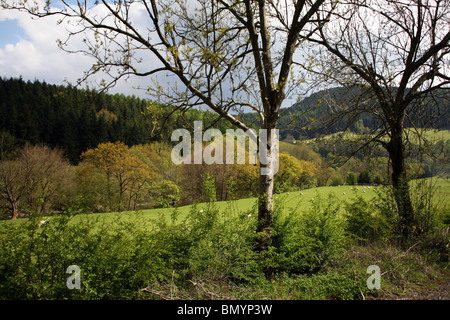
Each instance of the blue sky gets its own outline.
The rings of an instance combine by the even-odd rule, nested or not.
[[[13,10],[6,10],[0,7],[0,77],[7,78],[12,77],[17,78],[21,77],[25,80],[33,80],[45,81],[51,84],[64,84],[68,82],[75,84],[77,80],[83,76],[84,72],[88,70],[93,63],[92,59],[80,54],[69,54],[61,50],[56,43],[58,39],[65,40],[68,34],[69,25],[57,23],[58,17],[54,16],[40,19],[33,19],[26,13]],[[110,92],[129,94],[145,97],[142,92],[133,90],[133,86],[139,86],[140,79],[131,79],[127,82],[122,81]],[[82,47],[81,37],[72,43],[72,48]],[[100,81],[100,77],[92,80]]]
[[[6,20],[0,22],[0,47],[3,47],[8,44],[14,44],[18,42],[22,39],[28,40],[29,39],[22,28],[18,25],[18,21],[16,20]]]
[[[22,77],[26,80],[44,80],[50,83],[62,84],[66,80],[74,81],[82,75],[80,68],[88,67],[88,64],[83,64],[83,59],[70,57],[59,49],[57,45],[57,39],[65,36],[66,32],[63,28],[58,28],[56,16],[44,19],[32,19],[27,13],[2,9],[0,7],[0,77]]]

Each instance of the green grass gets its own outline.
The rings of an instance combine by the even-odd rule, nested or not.
[[[285,211],[289,211],[296,208],[299,212],[306,211],[311,208],[311,203],[313,199],[319,196],[325,198],[331,193],[342,203],[353,200],[358,195],[367,200],[372,199],[376,194],[377,186],[353,186],[345,185],[343,186],[333,186],[311,188],[300,191],[277,194],[274,195],[275,203],[279,200],[283,200]],[[253,208],[256,204],[257,198],[246,198],[233,201],[220,201],[215,203],[220,211],[231,210],[236,207],[239,211],[245,212]],[[174,210],[174,208],[167,208],[163,209],[152,209],[139,211],[147,219],[156,219],[161,215],[166,216],[168,219]],[[434,183],[435,189],[437,193],[444,195],[450,194],[450,180],[441,178],[432,178]],[[178,207],[179,217],[182,218],[188,214],[193,205],[186,206]],[[136,214],[135,210],[130,212],[122,212],[119,214],[132,216]],[[206,208],[207,202],[197,204],[199,210]],[[109,213],[100,213],[100,215],[109,215],[113,216],[118,214],[116,211]]]
[[[350,186],[339,186],[337,187],[320,187],[274,195],[275,206],[278,200],[283,201],[285,212],[296,209],[300,213],[311,208],[312,200],[318,197],[326,198],[330,193],[334,194],[339,201],[348,201],[355,198],[356,194],[360,195],[365,199],[369,199],[374,196],[376,187]],[[166,208],[162,209],[152,209],[137,211],[114,212],[90,214],[93,217],[101,216],[111,220],[119,215],[123,218],[133,220],[138,213],[142,216],[142,220],[147,221],[155,220],[163,216],[169,220],[175,208]],[[231,210],[237,210],[241,212],[245,212],[250,210],[255,207],[257,198],[246,198],[232,201],[219,201],[215,203],[220,212]],[[182,221],[192,209],[193,205],[189,205],[176,208],[178,212],[178,221]],[[197,203],[197,210],[203,210],[207,207],[208,203]]]
[[[274,195],[275,204],[276,206],[278,201],[282,201],[284,208],[283,212],[288,212],[295,210],[300,213],[311,208],[313,198],[321,197],[324,200],[330,193],[334,194],[339,201],[349,201],[355,198],[356,194],[360,194],[363,198],[368,199],[374,196],[376,187],[369,188],[360,186],[337,186],[335,187],[320,187]],[[100,223],[118,219],[122,222],[136,224],[141,228],[148,228],[152,222],[163,217],[170,221],[172,215],[175,210],[178,212],[178,223],[181,223],[188,214],[194,205],[188,205],[176,208],[166,208],[150,209],[135,211],[109,212],[86,214],[79,214],[72,219],[71,223],[81,223],[86,219]],[[214,203],[220,212],[226,212],[232,210],[240,212],[246,212],[256,207],[257,198],[247,198],[231,201],[219,201]],[[23,223],[27,219],[18,219],[13,221],[8,220],[0,221],[0,230],[2,225],[6,227],[9,223]],[[204,210],[208,205],[206,202],[196,204],[198,210]],[[43,217],[42,220],[48,220],[52,217]]]
[[[436,142],[439,141],[445,141],[450,140],[450,130],[421,129],[419,127],[419,134],[425,139]],[[359,139],[360,134],[352,132],[339,132],[331,134],[319,138],[323,140],[327,140],[336,139],[338,136],[342,139],[346,139],[354,141]],[[415,130],[408,128],[405,129],[408,134],[410,140],[417,144],[417,133]],[[316,139],[308,139],[301,142],[308,144],[316,142]]]
[[[442,130],[428,129],[423,131],[423,134],[425,138],[436,140],[441,140],[446,141],[450,139],[450,130]],[[415,132],[411,129],[410,128],[411,133],[413,133]]]
[[[304,211],[308,211],[311,207],[313,199],[319,197],[325,199],[329,194],[333,194],[341,204],[341,211],[345,201],[351,201],[355,199],[357,195],[367,200],[372,199],[376,194],[376,190],[380,187],[372,186],[353,186],[345,185],[339,186],[317,187],[294,192],[290,192],[274,195],[275,204],[276,206],[278,201],[282,201],[284,206],[284,212],[288,212],[295,210],[300,213]],[[169,208],[149,209],[137,211],[107,212],[103,213],[82,214],[72,219],[75,223],[84,218],[103,220],[107,221],[120,218],[123,222],[138,223],[145,225],[164,216],[170,222],[171,216],[176,209],[178,213],[178,222],[183,221],[194,205],[189,205],[176,208]],[[233,201],[219,201],[215,203],[220,212],[234,210],[242,212],[246,212],[255,207],[257,198],[246,198]],[[442,178],[431,178],[433,181],[437,198],[448,202],[448,196],[450,193],[450,180]],[[0,225],[11,223],[22,223],[25,219],[20,219],[13,221],[0,221]],[[203,210],[207,207],[207,203],[196,204],[198,210]],[[135,219],[138,215],[140,219]]]
[[[149,223],[161,216],[170,219],[174,209],[155,209],[136,212],[116,212],[76,215],[70,219],[60,216],[39,218],[62,223],[50,223],[44,228],[37,227],[37,221],[26,219],[11,221],[0,221],[1,260],[0,271],[8,275],[1,280],[4,297],[39,298],[99,299],[121,297],[160,298],[136,290],[148,286],[163,297],[177,297],[185,299],[198,299],[211,298],[208,294],[233,299],[360,299],[364,297],[396,297],[409,294],[437,284],[448,278],[445,257],[436,245],[445,245],[438,236],[419,243],[425,256],[414,246],[407,252],[388,243],[374,243],[366,246],[355,244],[347,249],[347,239],[339,237],[345,233],[339,226],[340,216],[329,224],[323,223],[324,213],[319,210],[306,214],[307,220],[290,220],[289,224],[279,223],[277,229],[282,235],[275,250],[261,256],[250,256],[252,244],[249,230],[254,230],[254,224],[243,215],[227,220],[219,217],[211,225],[207,215],[191,216],[184,229],[181,225],[161,225]],[[376,187],[352,186],[315,188],[275,195],[275,201],[281,201],[284,207],[283,215],[294,209],[299,215],[311,208],[313,199],[326,199],[329,194],[334,194],[333,206],[339,202],[343,213],[345,201],[352,201],[358,196],[368,200],[376,195]],[[83,269],[82,291],[70,291],[66,290],[65,268],[74,262]],[[383,272],[382,289],[379,293],[366,290],[367,266],[377,264]],[[249,210],[256,205],[256,198],[214,203],[220,212]],[[447,197],[450,191],[450,180],[433,178],[436,192]],[[308,267],[317,266],[314,257],[327,257],[337,249],[342,250],[313,272]],[[261,271],[262,265],[282,270],[266,280]],[[34,227],[14,228],[2,234],[1,229],[27,221],[34,222]],[[177,209],[181,224],[193,206],[185,206]],[[208,203],[197,204],[196,210],[207,209]],[[413,181],[413,185],[418,187],[420,181]],[[191,286],[198,282],[202,287]]]

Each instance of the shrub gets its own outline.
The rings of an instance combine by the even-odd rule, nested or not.
[[[168,208],[176,205],[180,201],[181,197],[181,190],[179,186],[173,182],[169,180],[161,180],[157,185],[151,188],[151,191],[153,191],[154,196],[156,199],[156,203],[158,208]]]
[[[213,283],[233,281],[240,283],[250,281],[254,278],[261,276],[260,270],[256,264],[253,249],[255,242],[255,235],[256,221],[254,213],[256,208],[246,212],[239,212],[231,202],[228,209],[221,213],[212,201],[200,209],[198,205],[193,205],[189,213],[184,219],[180,220],[176,210],[172,216],[172,223],[168,223],[164,218],[159,219],[151,237],[154,244],[153,249],[165,263],[164,270],[169,271],[176,277],[167,277],[157,282],[186,289],[192,282],[199,283]],[[212,199],[214,194],[212,186],[208,192]],[[159,286],[156,282],[151,285]]]
[[[344,184],[343,178],[342,178],[340,174],[334,174],[330,179],[330,186],[339,186]]]
[[[32,218],[25,222],[7,226],[2,232],[0,251],[1,260],[0,265],[0,297],[16,299],[35,299],[55,297],[61,297],[65,289],[65,270],[71,263],[67,264],[67,258],[66,251],[68,244],[64,236],[67,220],[66,216],[58,219],[53,218],[45,222]]]
[[[345,205],[346,231],[355,239],[359,241],[367,241],[388,240],[393,234],[393,219],[389,219],[389,215],[386,214],[386,211],[380,211],[379,202],[378,201],[366,200],[357,194],[355,199],[350,202],[346,202]]]
[[[372,178],[370,174],[369,170],[363,170],[359,175],[357,181],[358,179],[358,183],[363,184],[370,184],[372,182]]]
[[[140,229],[135,228],[139,224],[136,220],[132,223],[119,219],[110,221],[102,220],[95,220],[92,216],[74,219],[70,216],[59,215],[50,218],[44,223],[34,218],[12,225],[4,226],[0,238],[0,299],[58,299],[75,298],[80,299],[131,298],[137,295],[139,288],[143,288],[149,281],[164,276],[166,262],[158,257],[157,251],[153,250],[155,242]],[[69,276],[66,272],[69,265],[77,265],[81,270],[81,290],[69,290],[65,284]]]
[[[331,261],[340,255],[347,245],[347,239],[345,234],[343,221],[338,215],[339,204],[334,196],[330,195],[328,199],[324,201],[318,194],[312,202],[312,209],[306,212],[299,213],[298,210],[294,210],[285,216],[278,214],[274,224],[275,235],[273,244],[274,248],[273,251],[277,253],[277,267],[279,271],[284,271],[297,273],[310,272],[316,272],[325,264]]]
[[[355,185],[357,182],[357,177],[355,173],[351,172],[349,172],[346,177],[346,184],[351,185]]]
[[[196,225],[192,230],[193,237],[199,234],[197,230],[202,229],[202,236],[195,239],[199,239],[193,244],[188,253],[190,270],[192,277],[197,278],[211,280],[233,280],[239,282],[246,281],[250,281],[253,276],[257,275],[258,269],[255,263],[253,249],[255,242],[254,232],[256,219],[252,216],[253,210],[247,212],[243,212],[236,214],[228,214],[216,219],[212,223],[205,218],[203,226]],[[206,216],[209,214],[207,209],[202,213]]]
[[[351,273],[345,272],[343,273],[336,270],[329,270],[325,272],[313,275],[304,275],[297,278],[295,282],[296,292],[296,299],[306,299],[310,300],[315,299],[338,299],[342,300],[359,299],[361,298],[361,288],[364,288],[364,284],[357,283],[355,280],[355,275]]]
[[[355,239],[370,242],[391,240],[401,237],[402,229],[402,221],[399,215],[394,196],[394,192],[392,186],[384,186],[376,189],[376,197],[370,200],[366,200],[355,193],[356,198],[352,201],[345,204],[345,216],[347,223],[346,229]],[[412,225],[413,235],[413,241],[417,241],[417,238],[429,233],[432,235],[442,229],[442,224],[445,223],[445,214],[446,210],[445,203],[436,197],[431,181],[422,180],[415,183],[411,186],[410,193],[414,212]]]
[[[445,212],[448,212],[446,201],[442,196],[442,199],[436,191],[435,182],[433,179],[420,179],[411,184],[411,199],[414,210],[414,226],[415,234],[418,235],[424,234],[430,232],[434,232],[439,228],[441,223],[445,222]]]

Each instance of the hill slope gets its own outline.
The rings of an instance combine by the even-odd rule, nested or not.
[[[120,141],[130,146],[155,141],[170,141],[170,135],[175,129],[192,125],[195,120],[205,121],[205,128],[211,125],[223,131],[227,128],[232,128],[231,124],[211,112],[192,109],[173,112],[173,108],[133,96],[112,95],[69,87],[53,85],[36,81],[27,83],[21,79],[0,79],[0,144],[3,136],[13,140],[20,145],[26,141],[32,144],[45,144],[51,147],[59,147],[63,149],[68,159],[73,163],[78,163],[81,152],[98,145],[98,143]],[[338,99],[345,103],[351,103],[351,95],[343,88],[334,88],[314,93],[288,108],[281,110],[279,121],[280,139],[284,139],[290,135],[295,139],[299,140],[342,131],[346,129],[359,133],[367,129],[376,129],[376,120],[368,114],[362,114],[349,125],[344,121],[335,123],[331,126],[323,126],[321,122],[330,109],[328,101]],[[255,112],[236,115],[254,128],[259,128],[259,120]],[[443,117],[435,120],[437,126],[444,129],[450,129],[449,118]],[[440,108],[450,110],[449,99],[443,96],[437,101]],[[6,147],[0,146],[1,152]]]

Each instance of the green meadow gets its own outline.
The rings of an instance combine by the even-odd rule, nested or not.
[[[379,186],[356,186],[344,185],[342,186],[332,186],[311,188],[299,191],[283,193],[274,195],[275,205],[282,203],[284,208],[283,212],[287,212],[294,211],[299,213],[310,210],[312,206],[312,202],[319,197],[324,199],[331,195],[341,203],[341,210],[344,203],[353,201],[359,197],[366,200],[370,200],[376,196]],[[132,219],[137,213],[142,215],[145,220],[154,220],[163,217],[169,220],[174,211],[177,211],[179,220],[181,220],[192,210],[193,204],[176,208],[152,209],[146,210],[102,213],[90,214],[91,217],[102,216],[108,218],[112,218],[120,214],[124,218],[128,218]],[[236,211],[245,212],[252,210],[256,205],[257,198],[247,198],[231,201],[219,201],[214,203],[219,211],[228,211],[232,210]],[[447,197],[450,195],[450,180],[442,178],[429,178],[424,180],[428,182],[428,186],[434,190],[435,198],[440,201],[448,201]],[[195,205],[198,210],[204,210],[209,205],[206,203],[199,203]],[[416,180],[410,183],[413,187],[418,185],[423,180]]]
[[[282,204],[283,208],[283,212],[296,212],[300,214],[310,210],[315,199],[325,199],[331,195],[339,202],[341,211],[345,203],[351,202],[360,197],[365,200],[370,200],[375,197],[380,186],[368,185],[345,185],[341,186],[332,186],[311,188],[300,191],[288,192],[274,195],[275,206]],[[170,222],[175,211],[177,216],[177,221],[181,221],[187,216],[195,205],[197,211],[206,209],[209,205],[208,203],[198,203],[196,204],[188,205],[175,208],[161,208],[131,211],[111,212],[84,214],[80,214],[74,217],[72,222],[75,223],[80,219],[103,220],[105,221],[118,219],[131,222],[139,215],[139,223],[145,222],[151,222],[163,218]],[[432,188],[434,195],[434,199],[442,205],[448,202],[448,195],[450,195],[450,180],[442,178],[426,178],[428,179],[415,180],[410,183],[413,188],[418,186],[422,182],[426,181],[427,188]],[[246,198],[229,201],[218,201],[213,204],[219,212],[249,212],[255,209],[257,198]],[[6,220],[0,221],[0,226],[5,225],[19,223],[23,223],[27,219],[19,219],[14,221]],[[52,217],[41,217],[44,220],[52,219]]]
[[[418,142],[417,136],[419,135],[424,139],[431,141],[431,142],[444,141],[450,140],[450,130],[440,129],[441,130],[427,129],[420,129],[417,131],[410,128],[406,128],[405,131],[408,136],[409,140],[414,143]],[[330,140],[340,138],[338,139],[356,140],[360,139],[361,135],[353,132],[338,132],[321,137],[322,140]],[[315,143],[317,139],[308,139],[303,142],[308,143]]]

